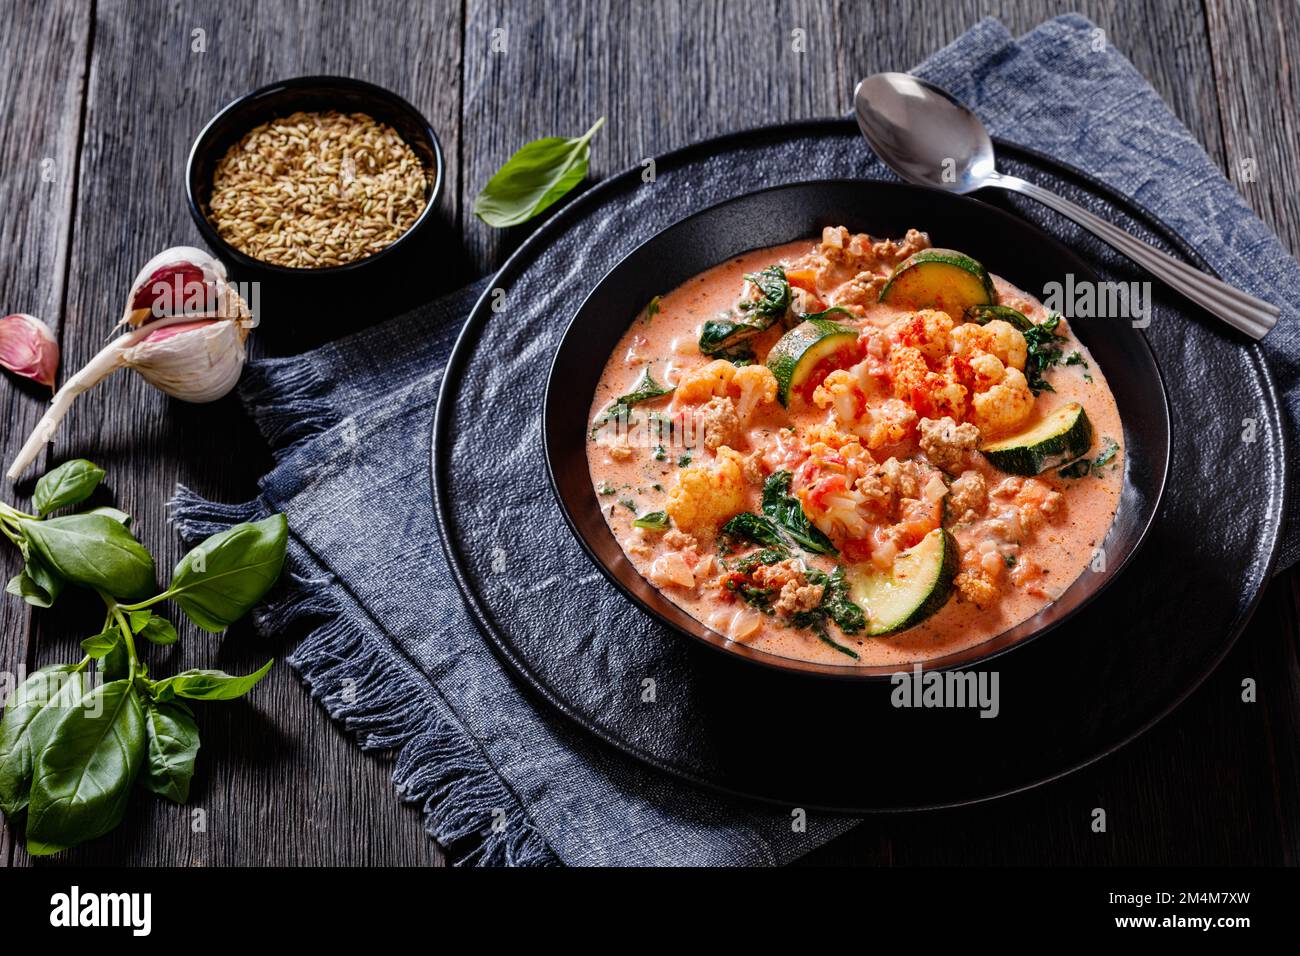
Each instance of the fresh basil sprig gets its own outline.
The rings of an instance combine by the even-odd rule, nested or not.
[[[6,590],[37,606],[48,607],[72,584],[95,592],[106,606],[102,630],[82,642],[83,660],[37,671],[12,693],[0,724],[0,809],[12,822],[24,815],[28,851],[35,855],[54,853],[108,832],[121,821],[136,783],[178,804],[186,801],[200,742],[190,707],[180,699],[231,700],[246,694],[267,674],[274,660],[247,676],[197,669],[154,680],[137,652],[144,642],[168,646],[179,639],[174,625],[151,608],[170,599],[202,630],[221,631],[247,613],[277,580],[284,562],[288,526],[282,515],[235,526],[200,543],[177,565],[168,588],[144,599],[155,587],[154,560],[128,529],[129,515],[104,506],[77,514],[47,517],[54,510],[83,503],[103,480],[104,470],[83,459],[56,468],[37,483],[32,515],[0,502],[0,531],[18,547],[27,564]]]
[[[521,224],[540,214],[569,192],[585,178],[589,165],[589,142],[606,120],[602,116],[585,134],[578,138],[548,137],[529,142],[516,152],[487,183],[474,200],[473,212],[483,221],[497,229]]]

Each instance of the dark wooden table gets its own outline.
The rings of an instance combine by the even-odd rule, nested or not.
[[[438,129],[449,162],[440,216],[463,250],[430,278],[429,297],[495,268],[510,246],[469,212],[476,190],[517,146],[540,135],[581,133],[600,114],[610,118],[592,148],[596,179],[703,137],[758,123],[845,113],[857,78],[879,69],[907,69],[987,14],[1001,17],[1016,33],[1077,6],[1136,64],[1294,254],[1300,247],[1300,63],[1298,0],[1247,0],[819,2],[477,2],[139,2],[120,0],[21,0],[0,11],[0,106],[5,132],[0,144],[0,308],[44,316],[59,332],[66,376],[101,347],[136,270],[154,253],[172,244],[201,244],[184,205],[183,170],[189,144],[204,121],[226,101],[271,80],[307,73],[351,74],[390,87],[410,99]],[[973,809],[873,819],[810,858],[823,863],[1291,863],[1300,859],[1300,674],[1297,657],[1300,574],[1291,571],[1274,581],[1248,630],[1215,675],[1169,719],[1115,756],[1049,787]],[[389,761],[360,751],[281,665],[250,702],[200,710],[203,744],[190,808],[139,799],[116,833],[59,857],[66,862],[183,865],[274,864],[440,864],[444,858],[388,784]],[[196,408],[168,401],[131,374],[120,374],[79,402],[52,450],[52,462],[83,454],[108,467],[110,491],[165,568],[182,553],[163,508],[178,481],[218,500],[246,501],[269,460],[234,399]],[[98,627],[72,607],[33,613],[15,599],[0,601],[0,669],[73,657],[76,641]],[[292,644],[237,628],[222,642],[188,628],[166,667],[211,666],[251,669]],[[8,378],[0,386],[6,462],[41,414],[43,401]],[[0,831],[0,865],[28,866],[31,860],[8,830]],[[1090,831],[1091,810],[1107,808],[1108,833]],[[1245,678],[1258,682],[1258,703],[1240,699]],[[0,559],[5,580],[18,569],[11,548]],[[206,832],[193,832],[191,809],[206,810]],[[790,50],[794,29],[805,30],[805,54]],[[505,53],[490,51],[495,30],[505,30]],[[5,494],[30,494],[30,480]]]

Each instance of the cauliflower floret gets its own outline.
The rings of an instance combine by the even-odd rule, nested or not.
[[[956,586],[962,598],[981,607],[986,606],[994,600],[998,593],[998,587],[988,576],[981,565],[977,564],[973,567],[959,571],[954,580]]]
[[[984,438],[1011,432],[1026,422],[1033,413],[1034,397],[1022,372],[1014,367],[1007,367],[1000,382],[983,392],[977,392],[972,399],[972,417]]]
[[[839,369],[829,373],[817,387],[812,396],[814,404],[821,408],[833,407],[836,420],[844,425],[850,425],[857,420],[864,406],[864,396],[855,376],[845,369]]]
[[[945,311],[922,309],[893,323],[887,329],[890,339],[900,345],[914,348],[930,361],[940,361],[949,350],[949,334],[954,331],[952,319]]]
[[[978,472],[971,470],[962,473],[950,486],[950,512],[955,516],[958,523],[974,520],[983,510],[987,502],[987,485],[985,479]]]
[[[930,370],[923,353],[912,346],[895,346],[890,353],[890,372],[895,396],[917,411],[930,417],[947,416],[959,421],[965,417],[967,389],[951,377]]]
[[[975,449],[980,436],[979,428],[967,423],[959,424],[949,417],[936,420],[924,418],[919,421],[920,447],[932,464],[953,475],[960,473],[963,469],[967,452]]]
[[[737,367],[726,360],[715,360],[699,368],[683,374],[676,389],[675,400],[681,403],[698,404],[715,397],[727,397],[734,402],[737,416],[742,424],[747,422],[755,409],[761,404],[775,402],[777,393],[776,379],[768,368],[756,365]]]
[[[1010,324],[1002,320],[993,320],[982,326],[974,323],[966,323],[953,328],[947,339],[947,346],[956,356],[967,357],[980,352],[995,356],[1001,363],[1023,371],[1027,356],[1027,346],[1024,336]]]
[[[745,495],[744,458],[726,445],[717,449],[717,457],[712,466],[701,464],[679,469],[668,491],[665,510],[677,528],[702,539],[710,539],[721,524],[745,509]]]

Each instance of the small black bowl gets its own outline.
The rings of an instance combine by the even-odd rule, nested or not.
[[[776,670],[852,680],[889,681],[902,667],[821,664],[781,657],[728,640],[680,608],[638,573],[609,529],[588,472],[587,454],[590,401],[609,355],[644,303],[716,264],[747,251],[820,236],[823,226],[838,225],[879,236],[899,236],[911,226],[928,232],[936,246],[961,249],[975,256],[992,272],[1031,292],[1071,274],[1084,281],[1098,282],[1095,272],[1071,250],[1025,221],[991,205],[940,191],[881,181],[827,180],[772,187],[725,201],[675,223],[634,249],[597,282],[578,308],[556,351],[543,400],[543,441],[549,477],[566,522],[598,569],[635,603],[673,629],[712,648]],[[1071,319],[1071,328],[1103,369],[1120,411],[1124,435],[1124,480],[1116,518],[1102,544],[1107,557],[1103,570],[1082,573],[1062,596],[1033,616],[981,644],[923,662],[925,671],[975,666],[1052,630],[1094,600],[1124,570],[1148,533],[1164,492],[1170,461],[1170,416],[1163,382],[1155,358],[1143,335],[1129,323],[1108,319]]]
[[[351,276],[392,257],[398,250],[415,244],[416,236],[431,222],[443,179],[443,157],[438,138],[427,120],[407,101],[389,90],[360,80],[334,76],[305,76],[266,85],[229,103],[209,121],[195,139],[187,162],[186,185],[188,206],[200,233],[219,259],[235,267],[232,271],[239,276],[264,280],[309,277]],[[377,253],[342,265],[313,268],[288,267],[263,261],[238,250],[220,236],[206,215],[215,167],[228,150],[255,126],[298,111],[362,112],[395,129],[431,173],[424,210],[406,233]]]

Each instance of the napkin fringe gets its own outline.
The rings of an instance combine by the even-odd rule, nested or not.
[[[317,701],[368,751],[397,751],[392,780],[401,800],[420,806],[425,831],[441,845],[457,851],[457,865],[506,866],[556,865],[558,860],[530,820],[519,800],[506,788],[481,749],[443,700],[426,686],[418,687],[341,608],[329,589],[339,584],[334,576],[310,577],[294,572],[296,546],[291,542],[289,570],[252,619],[262,634],[281,634],[292,628],[309,627],[306,634],[287,659]],[[267,510],[260,500],[239,504],[210,502],[181,485],[168,505],[170,520],[188,542],[240,523],[266,516]]]
[[[298,445],[338,424],[338,416],[326,398],[327,384],[307,358],[302,355],[286,358],[268,359],[249,363],[238,387],[241,400],[269,445],[277,462]]]

